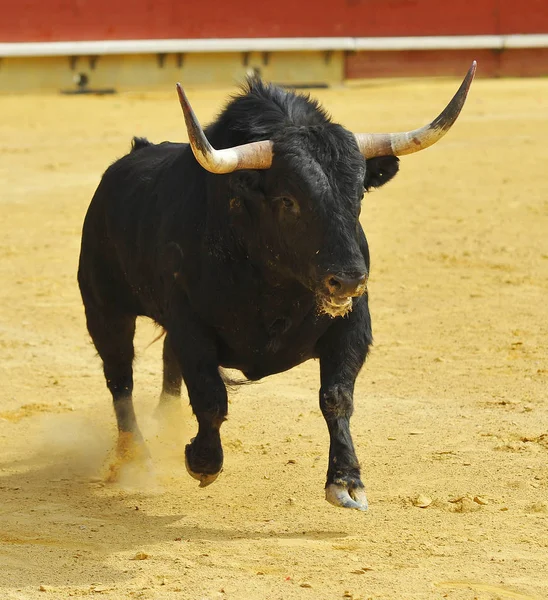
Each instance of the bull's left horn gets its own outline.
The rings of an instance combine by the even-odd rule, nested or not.
[[[221,174],[230,173],[236,170],[249,169],[267,169],[272,165],[273,145],[271,141],[263,141],[250,143],[230,148],[219,150],[214,149],[207,139],[180,84],[177,82],[177,90],[181,106],[183,111],[190,143],[195,158],[202,167],[212,173]]]
[[[391,155],[398,156],[409,154],[425,149],[434,144],[444,136],[456,120],[463,106],[476,70],[476,61],[474,61],[460,87],[450,102],[441,114],[429,124],[421,128],[407,132],[382,134],[360,133],[355,135],[360,151],[366,158]]]

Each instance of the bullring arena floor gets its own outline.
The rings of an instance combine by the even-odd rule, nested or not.
[[[137,335],[136,408],[154,457],[157,475],[128,474],[120,485],[104,484],[101,478],[115,439],[114,418],[98,360],[87,336],[75,275],[83,215],[104,168],[128,149],[132,134],[148,135],[153,141],[187,139],[175,91],[102,97],[10,96],[0,97],[0,295],[0,387],[0,594],[3,599],[101,596],[113,598],[266,599],[539,599],[548,597],[548,366],[546,362],[548,270],[548,80],[476,80],[461,117],[450,134],[433,149],[403,159],[397,180],[366,198],[362,216],[373,259],[370,293],[376,344],[357,386],[353,429],[371,506],[367,514],[336,509],[322,499],[328,447],[327,431],[317,404],[318,365],[313,362],[232,393],[229,420],[223,427],[226,468],[216,484],[201,490],[185,472],[182,449],[196,429],[185,398],[181,421],[170,431],[160,431],[152,415],[160,387],[160,342],[147,349],[157,330],[143,321]],[[436,115],[459,85],[456,80],[368,81],[345,88],[313,91],[337,119],[353,130],[396,130],[417,127]],[[230,90],[187,90],[201,121],[212,118]]]

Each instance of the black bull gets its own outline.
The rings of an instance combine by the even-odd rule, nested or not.
[[[237,368],[251,381],[283,371],[314,357],[320,359],[320,405],[331,437],[325,497],[334,505],[365,510],[367,501],[349,428],[355,381],[373,341],[366,283],[370,266],[368,245],[359,220],[363,192],[388,182],[398,171],[398,155],[432,145],[456,119],[473,75],[474,65],[458,93],[460,106],[451,105],[431,125],[407,134],[352,134],[332,121],[315,101],[252,79],[203,135],[181,89],[180,95],[192,144],[163,143],[156,145],[135,137],[131,152],[108,167],[90,204],[84,224],[78,278],[90,334],[103,363],[107,385],[112,394],[119,432],[118,453],[121,461],[147,455],[132,404],[135,317],[147,316],[164,327],[162,409],[180,395],[183,379],[198,423],[198,434],[186,447],[186,468],[204,487],[216,479],[224,463],[219,429],[227,415],[227,392],[219,367]],[[232,148],[217,156],[208,141],[217,149]]]

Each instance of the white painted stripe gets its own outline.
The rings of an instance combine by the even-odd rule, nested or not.
[[[503,48],[505,43],[504,36],[490,35],[479,35],[475,36],[444,36],[410,37],[372,38],[355,38],[356,50],[381,51],[412,50],[437,50],[478,49]],[[546,43],[548,46],[548,34],[546,37]]]
[[[173,39],[53,42],[0,43],[0,57],[76,56],[175,53],[267,52],[302,51],[356,50],[379,51],[417,50],[436,50],[530,48],[548,47],[548,34],[514,34],[508,35],[438,36],[396,37],[332,37],[298,38],[242,38],[220,39]]]
[[[505,36],[505,48],[540,48],[548,46],[548,34],[532,34],[524,35],[513,34]]]
[[[354,38],[355,44],[355,50],[386,51],[395,50],[433,50],[486,49],[531,48],[548,47],[548,34],[512,34],[510,35],[481,35],[459,36],[394,37],[380,38]]]
[[[0,43],[0,56],[56,56],[79,55],[134,54],[167,53],[196,53],[270,51],[301,51],[354,49],[354,43],[352,38],[245,38],[235,39],[174,39],[95,41],[73,42],[15,43]]]

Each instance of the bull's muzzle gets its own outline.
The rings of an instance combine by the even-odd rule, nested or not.
[[[359,297],[366,291],[367,283],[367,276],[366,272],[361,274],[344,275],[330,274],[324,279],[324,284],[330,296],[337,298]]]
[[[353,309],[353,299],[362,296],[367,290],[367,273],[355,273],[353,274],[330,274],[325,277],[323,281],[323,285],[324,291],[318,295],[318,307],[320,312],[328,315],[333,318],[347,315]]]

